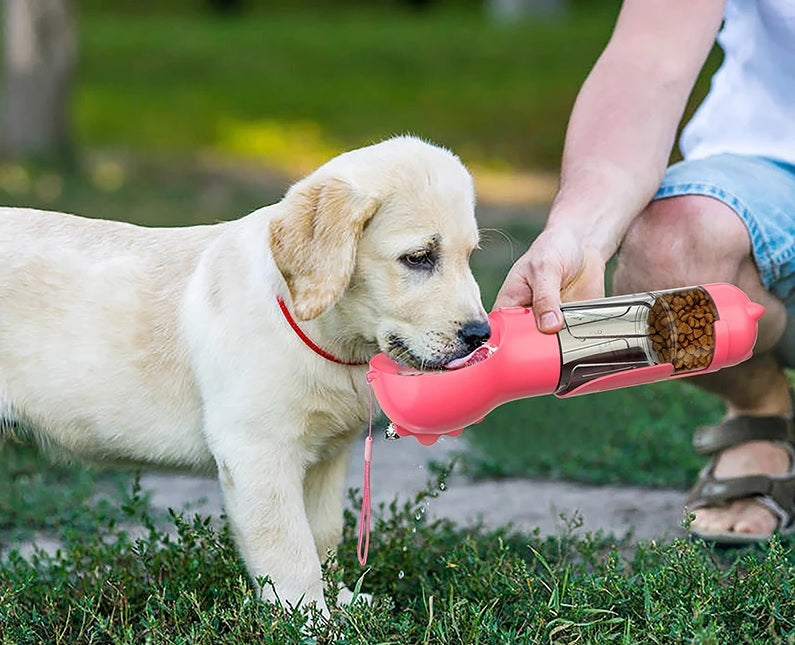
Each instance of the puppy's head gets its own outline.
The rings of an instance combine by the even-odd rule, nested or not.
[[[447,151],[411,137],[400,137],[338,156],[290,189],[282,203],[283,207],[270,226],[270,243],[274,259],[289,289],[295,317],[304,320],[318,318],[333,309],[346,328],[338,331],[373,344],[399,362],[420,369],[436,369],[476,348],[490,335],[479,291],[469,267],[469,256],[478,243],[472,179],[457,157]]]

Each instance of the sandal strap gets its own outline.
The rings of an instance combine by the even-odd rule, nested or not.
[[[737,499],[758,498],[777,513],[781,520],[780,528],[789,525],[793,517],[793,508],[795,504],[795,474],[780,476],[756,475],[723,479],[716,479],[710,474],[704,473],[689,495],[686,505],[689,509],[696,509],[705,506],[716,506]]]
[[[716,453],[728,447],[749,441],[757,440],[786,442],[795,443],[792,419],[779,416],[741,416],[728,419],[717,425],[704,426],[696,430],[693,436],[693,446],[697,453],[704,454],[711,454]]]

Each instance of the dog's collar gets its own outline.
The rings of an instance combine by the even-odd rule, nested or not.
[[[317,354],[325,359],[338,364],[348,366],[362,366],[367,364],[367,361],[359,362],[348,361],[341,359],[326,351],[313,342],[299,326],[292,316],[283,299],[277,295],[276,299],[281,310],[286,320],[290,326],[297,335],[304,343],[308,347]]]

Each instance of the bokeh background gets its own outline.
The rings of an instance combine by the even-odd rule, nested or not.
[[[472,259],[488,307],[509,267],[541,227],[554,190],[567,118],[579,86],[608,39],[620,3],[591,0],[140,0],[3,0],[3,78],[0,99],[0,203],[52,209],[155,226],[178,226],[232,219],[279,198],[291,182],[338,152],[401,133],[412,133],[454,149],[474,172],[479,199],[478,216],[483,229],[483,249]],[[681,382],[590,396],[563,402],[547,397],[505,405],[466,434],[470,449],[463,456],[463,467],[472,477],[518,475],[563,477],[593,483],[617,482],[686,487],[702,463],[689,448],[692,426],[718,417],[718,402]],[[0,517],[25,516],[31,481],[41,478],[37,453],[9,442],[0,453]],[[703,94],[720,55],[713,53],[694,93],[688,113]],[[46,507],[60,497],[44,487],[40,501]]]
[[[567,119],[579,86],[609,38],[619,0],[0,0],[0,205],[32,206],[153,226],[181,226],[233,219],[280,198],[291,182],[340,151],[408,132],[452,148],[475,175],[483,247],[471,260],[488,308],[511,263],[541,230],[554,189]],[[440,453],[429,446],[414,474],[434,476],[415,499],[375,510],[368,568],[355,561],[357,493],[350,499],[338,564],[327,569],[329,591],[340,581],[375,594],[374,607],[356,606],[306,630],[303,613],[257,603],[227,528],[186,508],[183,518],[164,514],[130,471],[100,470],[51,458],[0,426],[0,643],[10,643],[429,643],[689,643],[792,642],[794,572],[791,544],[777,541],[734,559],[689,540],[640,542],[587,532],[579,515],[562,518],[562,532],[551,536],[428,520],[427,504],[444,490],[448,464],[434,464]],[[467,478],[540,477],[598,485],[592,492],[619,513],[625,510],[608,482],[687,489],[703,461],[690,450],[692,427],[720,418],[720,402],[679,381],[562,400],[541,396],[504,405],[464,432],[457,474],[444,494],[451,495]],[[703,94],[721,56],[714,51],[693,94],[687,115]],[[501,491],[493,506],[535,508],[544,504],[533,496],[516,500]],[[647,516],[651,494],[622,489]],[[189,499],[199,497],[215,484],[203,479]],[[391,482],[379,471],[379,488],[388,490]],[[159,487],[172,489],[177,479],[167,476]],[[489,482],[466,489],[508,488]],[[684,500],[682,491],[660,494]]]

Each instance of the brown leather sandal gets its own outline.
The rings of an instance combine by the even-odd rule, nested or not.
[[[743,416],[725,420],[717,425],[699,428],[693,436],[693,445],[698,453],[712,455],[710,461],[701,472],[698,480],[689,495],[686,506],[688,512],[705,507],[716,507],[738,499],[754,498],[777,516],[779,521],[777,531],[783,534],[795,531],[795,425],[791,418],[774,416],[758,417]],[[755,475],[732,478],[715,479],[714,470],[718,455],[723,449],[745,442],[755,440],[775,442],[788,451],[790,456],[790,469],[788,473],[765,475]],[[732,532],[706,532],[690,527],[690,534],[716,544],[731,546],[767,542],[771,536]]]

